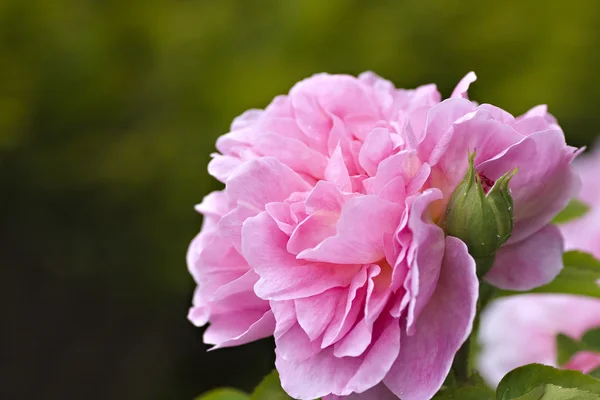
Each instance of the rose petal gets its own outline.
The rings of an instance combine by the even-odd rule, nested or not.
[[[259,159],[250,161],[241,165],[227,181],[226,186],[226,191],[232,200],[236,201],[252,209],[259,211],[263,210],[265,205],[270,202],[283,201],[294,192],[300,192],[309,190],[310,186],[297,174],[293,170],[276,159],[271,157],[264,157]]]
[[[280,374],[282,387],[291,397],[299,399],[314,399],[330,394],[341,396],[349,395],[354,392],[363,392],[380,383],[398,355],[400,342],[400,330],[398,320],[388,318],[377,322],[379,323],[377,336],[364,356],[338,358],[334,356],[332,348],[327,348],[305,360],[287,360],[281,357],[277,349],[276,367]]]
[[[502,289],[509,290],[529,290],[550,282],[556,277],[563,267],[562,257],[563,249],[563,241],[561,233],[555,225],[550,224],[522,241],[504,246],[497,252],[494,264],[492,268],[485,277],[487,281]]]
[[[326,239],[314,248],[305,250],[297,255],[298,259],[344,264],[369,263],[374,263],[384,258],[383,236],[387,233],[393,232],[398,224],[403,206],[389,202],[373,195],[365,195],[348,201],[344,206],[337,227],[337,234]]]
[[[228,347],[236,346],[271,336],[275,327],[275,320],[271,311],[266,312],[245,310],[238,313],[233,313],[216,316],[211,319],[211,324],[205,332],[203,339],[206,344],[216,344],[211,350]]]
[[[467,91],[471,83],[475,82],[477,78],[476,74],[473,72],[469,72],[466,76],[461,79],[452,93],[451,97],[454,98],[456,97],[468,99]]]
[[[345,265],[341,269],[339,265],[310,262],[298,260],[286,250],[288,238],[265,211],[245,221],[242,231],[242,252],[248,263],[261,276],[255,287],[256,294],[262,298],[272,300],[282,300],[306,297],[321,293],[334,287],[347,286],[361,266],[357,265]]]
[[[579,182],[573,170],[569,165],[574,155],[567,149],[562,131],[554,129],[532,134],[524,138],[519,142],[511,146],[494,158],[479,165],[477,169],[490,179],[495,180],[518,166],[518,171],[511,181],[509,186],[514,203],[514,211],[515,225],[509,243],[515,243],[534,233],[550,222],[553,217],[566,206],[569,201],[577,192],[579,188]]]
[[[475,314],[478,294],[478,280],[476,274],[475,263],[463,242],[453,237],[447,237],[443,266],[436,290],[417,321],[417,335],[401,337],[401,353],[384,380],[385,385],[399,397],[404,400],[415,400],[430,399],[440,388],[449,371],[456,352],[470,334]]]

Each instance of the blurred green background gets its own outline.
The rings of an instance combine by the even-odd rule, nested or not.
[[[434,81],[446,97],[461,77],[472,69],[480,76],[470,95],[479,102],[491,102],[518,114],[539,103],[547,103],[562,124],[571,145],[591,144],[600,130],[600,4],[595,0],[565,1],[506,1],[500,2],[429,0],[400,1],[308,0],[255,1],[249,0],[142,0],[1,0],[0,5],[0,164],[1,198],[0,253],[3,306],[0,387],[1,399],[188,399],[216,385],[231,385],[249,390],[273,363],[272,343],[268,340],[238,348],[207,353],[200,334],[185,318],[194,287],[185,266],[186,247],[202,222],[192,207],[219,184],[205,172],[217,136],[227,132],[230,121],[246,109],[264,107],[275,95],[286,92],[296,81],[320,71],[356,74],[370,68],[404,88]]]

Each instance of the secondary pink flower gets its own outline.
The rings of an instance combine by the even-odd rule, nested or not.
[[[583,183],[578,198],[589,206],[590,210],[583,217],[560,226],[560,228],[565,238],[565,247],[569,250],[579,250],[588,252],[592,254],[597,258],[600,258],[600,185],[597,184],[598,176],[600,172],[600,148],[595,148],[593,152],[580,156],[574,164],[574,168],[579,174]]]
[[[600,353],[587,352],[583,351],[575,354],[565,365],[557,365],[556,336],[561,333],[578,340],[588,330],[600,327],[600,299],[566,295],[531,294],[511,297],[494,302],[482,315],[480,338],[482,350],[479,356],[479,371],[488,383],[495,386],[507,372],[517,367],[531,363],[540,363],[561,368],[580,370],[586,373],[600,367]]]
[[[201,211],[215,220],[191,246],[190,268],[199,284],[191,318],[198,326],[209,321],[218,333],[209,335],[211,342],[221,346],[241,343],[275,333],[277,364],[284,390],[297,399],[350,395],[366,399],[398,396],[405,400],[430,399],[440,387],[448,372],[455,353],[471,331],[478,288],[474,262],[463,242],[445,235],[439,224],[449,198],[466,171],[468,152],[477,149],[476,168],[488,184],[516,166],[521,169],[511,182],[516,224],[511,239],[498,253],[487,280],[505,289],[527,289],[549,282],[561,269],[562,238],[550,220],[568,201],[578,184],[570,166],[575,150],[565,145],[563,133],[544,107],[537,107],[518,119],[492,105],[477,105],[466,98],[467,87],[476,77],[471,73],[459,83],[451,98],[443,101],[433,84],[412,90],[400,90],[370,72],[357,77],[320,74],[296,84],[288,95],[277,97],[264,111],[250,110],[234,121],[230,133],[220,137],[208,171],[227,186],[216,201],[205,199]],[[239,294],[245,300],[222,302]],[[202,238],[206,230],[216,245]],[[237,274],[228,274],[234,264]]]

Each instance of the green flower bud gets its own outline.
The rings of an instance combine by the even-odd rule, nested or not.
[[[474,167],[475,153],[471,153],[468,159],[469,166],[465,176],[454,191],[446,209],[445,220],[445,229],[447,234],[458,238],[467,244],[470,253],[477,262],[478,275],[483,276],[492,266],[496,251],[508,240],[511,235],[514,223],[513,218],[513,201],[508,188],[510,180],[518,170],[510,171],[497,180],[487,195],[482,184],[482,178],[487,185],[490,181],[478,174]]]

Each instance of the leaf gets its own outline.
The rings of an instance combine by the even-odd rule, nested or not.
[[[524,395],[516,398],[513,400],[540,400],[542,397],[546,392],[546,385],[540,385]]]
[[[196,398],[195,400],[248,400],[250,399],[249,395],[235,389],[229,388],[219,388],[210,391]]]
[[[279,376],[276,370],[274,370],[267,375],[255,389],[250,398],[252,400],[287,400],[292,398],[286,394],[284,390],[281,387]]]
[[[570,337],[563,334],[558,334],[556,338],[557,350],[557,365],[561,366],[567,363],[573,356],[573,355],[582,350],[582,346],[579,342],[575,340]]]
[[[586,350],[590,350],[600,352],[600,328],[596,328],[586,331],[582,337],[581,341]]]
[[[578,388],[566,388],[550,384],[545,386],[545,394],[539,400],[600,400],[600,395],[591,393],[588,391],[582,390]]]
[[[588,373],[590,375],[598,379],[600,379],[600,367]]]
[[[563,293],[588,296],[593,297],[600,298],[600,285],[596,284],[600,277],[600,261],[596,259],[591,255],[587,253],[576,251],[570,251],[563,254],[564,268],[556,278],[550,283],[532,290],[527,293]],[[520,294],[524,292],[505,291],[499,291],[497,296],[502,296]]]
[[[569,203],[560,213],[555,216],[552,222],[556,224],[561,224],[580,218],[586,214],[589,210],[589,206],[577,199],[572,199]]]
[[[564,370],[560,370],[547,366],[539,364],[530,364],[525,366],[515,369],[507,374],[501,381],[498,386],[496,394],[496,400],[538,400],[530,393],[535,390],[540,390],[539,386],[545,386],[545,394],[548,389],[548,385],[553,385],[563,388],[569,388],[576,389],[596,395],[600,394],[600,380],[584,374],[578,371]],[[553,397],[541,397],[549,400]]]

